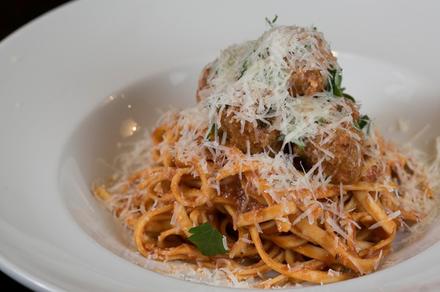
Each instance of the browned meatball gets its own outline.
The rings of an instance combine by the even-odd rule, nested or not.
[[[358,181],[361,175],[363,160],[363,136],[362,132],[353,127],[349,127],[345,129],[336,129],[333,135],[333,139],[325,144],[320,146],[321,141],[326,138],[327,134],[317,136],[309,141],[303,149],[299,149],[296,146],[296,150],[300,155],[300,157],[306,161],[308,165],[313,165],[322,159],[325,155],[322,149],[331,153],[332,153],[333,157],[327,157],[322,163],[324,173],[328,176],[332,176],[332,183],[353,183]],[[359,141],[353,137],[356,136],[360,138]]]
[[[320,70],[311,70],[305,71],[301,70],[297,70],[297,71],[293,73],[290,80],[291,82],[291,87],[289,93],[293,96],[310,96],[318,92],[323,92],[326,86],[326,80],[321,74]]]
[[[244,125],[243,133],[241,130],[241,123],[234,117],[232,113],[230,114],[223,114],[221,118],[221,126],[219,130],[221,135],[223,131],[226,132],[227,142],[228,145],[232,145],[240,149],[243,153],[247,153],[248,143],[249,145],[250,154],[260,153],[269,147],[273,150],[277,152],[281,149],[282,143],[279,138],[280,134],[278,131],[269,129],[266,125],[259,125],[256,127],[247,121]]]
[[[361,170],[361,179],[362,181],[371,182],[377,182],[380,177],[382,177],[385,170],[385,166],[383,161],[378,159],[369,158],[365,160]]]
[[[340,128],[336,129],[332,135],[333,139],[323,145],[320,145],[321,141],[325,141],[327,134],[323,135],[318,135],[308,141],[303,149],[296,146],[294,148],[295,152],[310,166],[315,164],[325,156],[324,151],[332,153],[334,157],[327,157],[322,164],[324,173],[328,176],[332,176],[332,182],[337,183],[353,183],[367,175],[371,181],[371,177],[378,171],[372,164],[370,169],[363,168],[364,162],[363,150],[365,142],[363,133],[351,124],[345,124]],[[354,121],[358,121],[360,117],[358,106],[350,100],[346,99],[343,102],[351,108],[351,114]],[[342,106],[337,110],[342,110]]]

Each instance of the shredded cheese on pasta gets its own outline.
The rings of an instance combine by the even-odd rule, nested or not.
[[[197,266],[223,272],[234,285],[250,280],[258,287],[265,288],[307,282],[318,284],[336,282],[375,271],[390,248],[402,224],[417,224],[433,209],[437,187],[431,174],[439,172],[439,158],[427,169],[416,158],[408,155],[386,140],[373,127],[368,134],[359,129],[357,105],[335,94],[329,84],[332,70],[341,71],[321,33],[314,28],[281,26],[270,29],[258,39],[224,49],[215,61],[208,65],[209,71],[198,94],[200,101],[196,106],[180,111],[170,111],[160,118],[150,138],[137,143],[117,160],[120,169],[107,184],[94,187],[94,193],[132,233],[140,255],[162,261],[184,260]],[[221,121],[225,112],[240,124],[240,133],[244,136],[247,125],[278,133],[283,146],[276,150],[269,147],[255,153],[248,138],[242,145],[232,145]],[[341,134],[356,147],[350,148],[360,173],[356,181],[337,183],[328,171],[329,163],[342,164],[341,153],[330,146]],[[221,245],[225,253],[207,257],[190,242],[191,228],[208,223],[221,233]],[[299,72],[312,72],[325,80],[325,86],[317,87],[321,90],[305,96],[293,94],[292,79]],[[306,167],[299,152],[309,151],[308,144],[320,157]],[[347,149],[345,140],[341,144]]]

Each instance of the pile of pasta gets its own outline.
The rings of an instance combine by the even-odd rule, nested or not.
[[[376,270],[385,256],[392,251],[392,244],[397,232],[402,226],[420,221],[426,214],[426,210],[420,207],[433,196],[425,173],[391,144],[384,141],[376,130],[370,137],[378,151],[377,159],[384,163],[385,173],[378,181],[335,185],[328,181],[315,181],[317,169],[306,171],[298,170],[293,166],[292,155],[281,153],[276,154],[264,153],[252,155],[214,141],[206,141],[207,124],[189,124],[193,134],[192,147],[186,150],[195,154],[182,160],[181,144],[186,138],[178,121],[179,113],[164,121],[152,133],[152,146],[133,172],[120,176],[105,184],[93,188],[94,192],[132,233],[137,249],[143,256],[162,261],[178,260],[193,263],[200,267],[228,270],[230,276],[239,281],[252,279],[257,286],[266,288],[306,282],[319,284],[335,282],[370,273]],[[206,257],[188,238],[192,235],[189,229],[207,222],[223,236],[225,253]],[[295,176],[296,181],[306,182],[298,185],[280,183],[287,177]],[[410,182],[417,190],[417,198],[409,187]]]
[[[374,129],[368,116],[362,115],[354,97],[348,94],[342,86],[342,69],[337,62],[336,55],[316,27],[275,26],[276,17],[268,24],[272,27],[255,40],[228,47],[212,62],[203,69],[196,93],[197,105],[177,112],[167,112],[159,121],[150,138],[140,141],[132,151],[121,157],[117,172],[111,180],[93,188],[94,193],[131,232],[137,249],[142,256],[161,261],[182,261],[192,263],[197,267],[223,271],[232,282],[245,281],[264,288],[302,283],[331,283],[370,273],[377,270],[386,255],[390,253],[398,231],[420,222],[431,212],[434,200],[432,179],[427,174],[439,173],[437,168],[429,170],[417,159],[404,154]]]

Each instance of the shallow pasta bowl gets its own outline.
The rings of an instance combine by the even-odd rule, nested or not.
[[[439,61],[440,42],[436,37],[440,23],[436,13],[440,7],[435,1],[426,1],[423,7],[412,1],[401,1],[398,6],[393,2],[309,1],[192,1],[78,1],[64,6],[34,21],[0,43],[0,135],[2,139],[0,155],[0,269],[34,289],[89,291],[156,291],[161,288],[170,291],[223,291],[227,288],[185,281],[147,270],[135,264],[122,232],[90,194],[90,185],[94,178],[111,172],[106,164],[121,150],[120,146],[140,138],[142,131],[153,124],[158,115],[157,108],[182,107],[195,103],[194,94],[198,75],[202,67],[213,58],[220,49],[232,43],[254,38],[267,28],[263,18],[278,14],[280,24],[316,25],[323,31],[337,53],[344,71],[345,84],[384,131],[398,141],[412,140],[428,152],[431,142],[439,134],[440,84],[437,80]],[[333,289],[340,291],[383,289],[388,291],[438,287],[440,266],[439,228],[435,224],[414,242],[397,249],[393,256],[394,264],[371,275],[330,285],[307,287],[303,289],[321,291]],[[408,132],[392,133],[398,118],[407,120]]]

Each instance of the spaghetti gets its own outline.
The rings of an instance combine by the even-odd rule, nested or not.
[[[246,71],[240,74],[225,88],[218,79],[233,76],[219,64],[224,61],[221,57],[204,71],[198,94],[199,103],[195,107],[164,115],[151,135],[151,147],[143,157],[135,156],[132,167],[125,168],[106,184],[94,187],[94,193],[132,233],[137,249],[143,256],[162,261],[182,260],[213,269],[224,269],[239,281],[256,278],[258,287],[268,288],[293,283],[331,283],[370,273],[378,268],[384,256],[391,252],[392,243],[403,223],[415,224],[428,214],[433,203],[433,193],[425,170],[413,159],[403,154],[393,145],[383,139],[377,130],[360,130],[356,104],[346,98],[335,95],[333,88],[327,90],[309,80],[298,86],[298,79],[287,84],[283,100],[257,101],[263,97],[272,97],[279,93],[268,83],[265,91],[256,75],[268,68],[248,58]],[[298,59],[287,60],[291,77],[298,72],[317,72],[328,81],[329,66],[336,66],[334,58],[322,53],[323,41],[319,34],[313,43],[315,51]],[[262,47],[267,58],[275,54],[271,45],[277,42],[277,36],[287,32],[296,42],[296,46],[287,45],[289,50],[295,49],[317,31],[283,27],[272,29],[252,47],[257,55]],[[221,234],[224,253],[207,256],[191,240],[193,228],[207,223]],[[350,166],[352,172],[359,166],[359,174],[353,179],[352,174],[341,176],[341,164],[348,162],[337,156],[350,154],[337,152],[336,141],[342,137],[346,133],[355,143],[353,147],[344,139],[344,149],[356,155],[356,163]],[[237,54],[250,55],[241,46],[221,54],[240,59]],[[236,88],[239,82],[253,86],[248,93]],[[307,62],[325,64],[324,70],[307,67]],[[247,119],[251,107],[262,122]],[[280,142],[260,143],[263,139],[269,139],[274,132]],[[295,117],[288,115],[284,106],[295,109]],[[226,101],[220,95],[232,94],[235,99]],[[235,134],[229,124],[238,123],[239,128]],[[302,93],[293,95],[292,83]],[[238,143],[233,135],[244,137],[243,143]],[[299,133],[296,127],[311,126]],[[243,71],[243,60],[236,66]],[[325,113],[316,114],[315,106]],[[314,152],[318,159],[306,155]],[[306,82],[313,85],[312,93]],[[267,45],[265,37],[273,42]],[[249,96],[256,97],[249,102]]]

